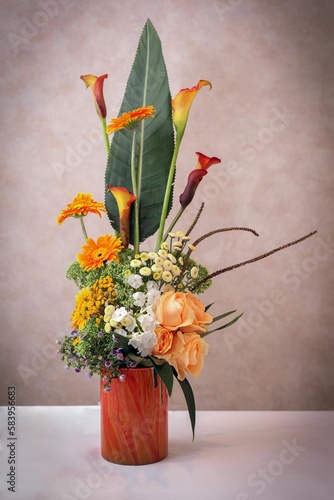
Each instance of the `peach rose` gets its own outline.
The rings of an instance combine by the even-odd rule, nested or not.
[[[152,354],[158,358],[163,359],[170,361],[172,357],[177,357],[181,355],[184,349],[185,340],[184,340],[182,332],[173,332],[163,327],[158,327],[155,332],[158,339],[158,343],[153,348]]]
[[[167,360],[171,356],[170,352],[172,345],[174,333],[173,332],[161,326],[160,326],[155,330],[155,334],[157,337],[158,342],[154,347],[152,351],[153,356],[162,357]]]
[[[155,312],[156,320],[164,327],[172,331],[179,330],[185,333],[193,332],[202,333],[206,331],[206,327],[204,326],[212,321],[212,316],[206,313],[204,305],[190,292],[185,293],[181,292],[175,292],[173,289],[163,294],[160,298],[155,307]]]
[[[208,345],[205,340],[195,333],[183,333],[184,347],[182,353],[178,356],[171,356],[170,362],[174,367],[178,374],[178,380],[184,380],[185,376],[185,372],[187,372],[195,377],[198,377],[204,365],[204,357],[208,352]]]
[[[195,321],[191,327],[187,327],[183,328],[182,332],[193,332],[202,333],[207,331],[207,325],[211,323],[213,319],[211,315],[205,312],[205,307],[203,304],[195,295],[188,291],[186,294],[186,299],[189,305],[193,310],[195,314]]]
[[[181,292],[175,292],[173,289],[162,294],[155,307],[155,316],[159,324],[172,331],[176,331],[192,324],[195,318],[195,314],[192,308],[188,305],[185,294]]]

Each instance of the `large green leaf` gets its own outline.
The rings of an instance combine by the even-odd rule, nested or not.
[[[136,149],[138,161],[142,166],[140,194],[140,242],[154,233],[158,229],[168,175],[174,147],[174,135],[172,119],[171,99],[166,68],[163,57],[160,39],[151,22],[148,19],[141,36],[119,114],[144,106],[153,105],[156,111],[154,117],[143,121],[139,130],[136,135]],[[131,154],[132,132],[122,129],[114,133],[109,155],[106,173],[106,184],[113,186],[121,186],[133,192],[131,177],[131,167],[130,162]],[[106,207],[109,218],[115,230],[119,232],[119,217],[117,205],[112,194],[106,191]],[[133,214],[131,214],[130,233],[130,243],[133,243]],[[171,208],[171,198],[169,208]]]
[[[154,366],[154,368],[158,376],[159,376],[166,387],[169,397],[171,397],[173,388],[173,374],[172,367],[166,362],[162,363],[164,364],[159,363],[157,359],[153,357],[150,357],[151,360]]]
[[[175,377],[179,383],[184,395],[186,402],[190,419],[193,435],[193,441],[195,437],[196,412],[195,400],[191,385],[187,379],[179,380],[177,374],[176,370],[173,368],[172,369]]]

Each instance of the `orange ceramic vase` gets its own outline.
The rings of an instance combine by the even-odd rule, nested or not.
[[[101,380],[101,452],[104,459],[113,463],[125,465],[142,465],[154,463],[162,460],[167,456],[168,450],[168,398],[166,389],[160,378],[156,376],[153,368],[121,369],[122,374],[126,376],[123,382],[118,379],[112,379],[111,392],[104,392]]]

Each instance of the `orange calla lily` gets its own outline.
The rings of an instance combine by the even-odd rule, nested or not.
[[[209,157],[199,152],[195,152],[198,158],[198,162],[194,170],[190,172],[185,190],[183,192],[180,196],[179,200],[182,207],[184,209],[190,204],[194,196],[196,191],[199,184],[202,179],[207,173],[208,168],[214,164],[218,164],[222,161],[216,157]]]
[[[136,197],[125,188],[123,187],[111,187],[107,185],[108,191],[112,193],[116,200],[118,208],[119,213],[120,227],[120,235],[125,249],[129,244],[129,228],[130,212],[132,203],[136,200]]]
[[[186,88],[179,91],[172,101],[173,115],[173,120],[177,134],[182,137],[185,129],[188,118],[189,112],[193,101],[195,97],[199,91],[203,86],[210,86],[210,91],[212,87],[211,82],[204,80],[200,80],[197,85],[191,88]]]
[[[94,97],[95,105],[97,113],[100,118],[105,118],[107,114],[106,104],[105,103],[103,93],[103,87],[104,79],[108,77],[107,73],[98,77],[93,75],[89,74],[87,75],[83,75],[79,77],[85,82],[86,88],[91,87]]]

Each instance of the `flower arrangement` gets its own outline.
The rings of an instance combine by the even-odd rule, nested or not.
[[[193,101],[199,91],[206,86],[211,89],[211,82],[202,79],[194,87],[182,89],[172,100],[159,37],[148,19],[141,36],[119,115],[106,123],[107,110],[103,94],[103,85],[107,75],[98,76],[86,75],[81,77],[86,85],[92,90],[97,113],[100,119],[108,159],[105,178],[105,203],[95,201],[91,194],[79,193],[58,216],[57,223],[61,224],[68,218],[79,218],[85,242],[76,260],[68,269],[66,275],[79,289],[71,319],[73,331],[58,342],[59,350],[67,369],[72,368],[77,372],[84,372],[89,379],[93,374],[101,375],[105,391],[112,390],[113,379],[118,378],[126,384],[126,372],[121,368],[153,367],[171,395],[174,377],[178,380],[185,395],[193,430],[195,425],[195,400],[186,375],[199,376],[209,349],[205,337],[215,331],[224,329],[237,321],[241,314],[217,327],[209,326],[237,312],[229,311],[214,317],[210,313],[210,305],[206,305],[197,296],[206,290],[215,276],[263,258],[309,237],[312,233],[255,258],[211,273],[193,257],[193,252],[202,241],[219,232],[234,230],[247,231],[259,236],[253,229],[243,227],[219,228],[191,241],[191,234],[203,210],[203,205],[189,228],[176,227],[184,211],[191,202],[198,186],[211,166],[221,163],[220,159],[197,152],[197,165],[189,174],[185,188],[179,197],[179,209],[169,227],[165,228],[167,217],[171,209],[177,158]],[[101,236],[95,241],[87,236],[84,219],[89,213],[100,216],[106,212],[114,230],[112,234]],[[143,242],[156,233],[156,249],[141,248]]]

